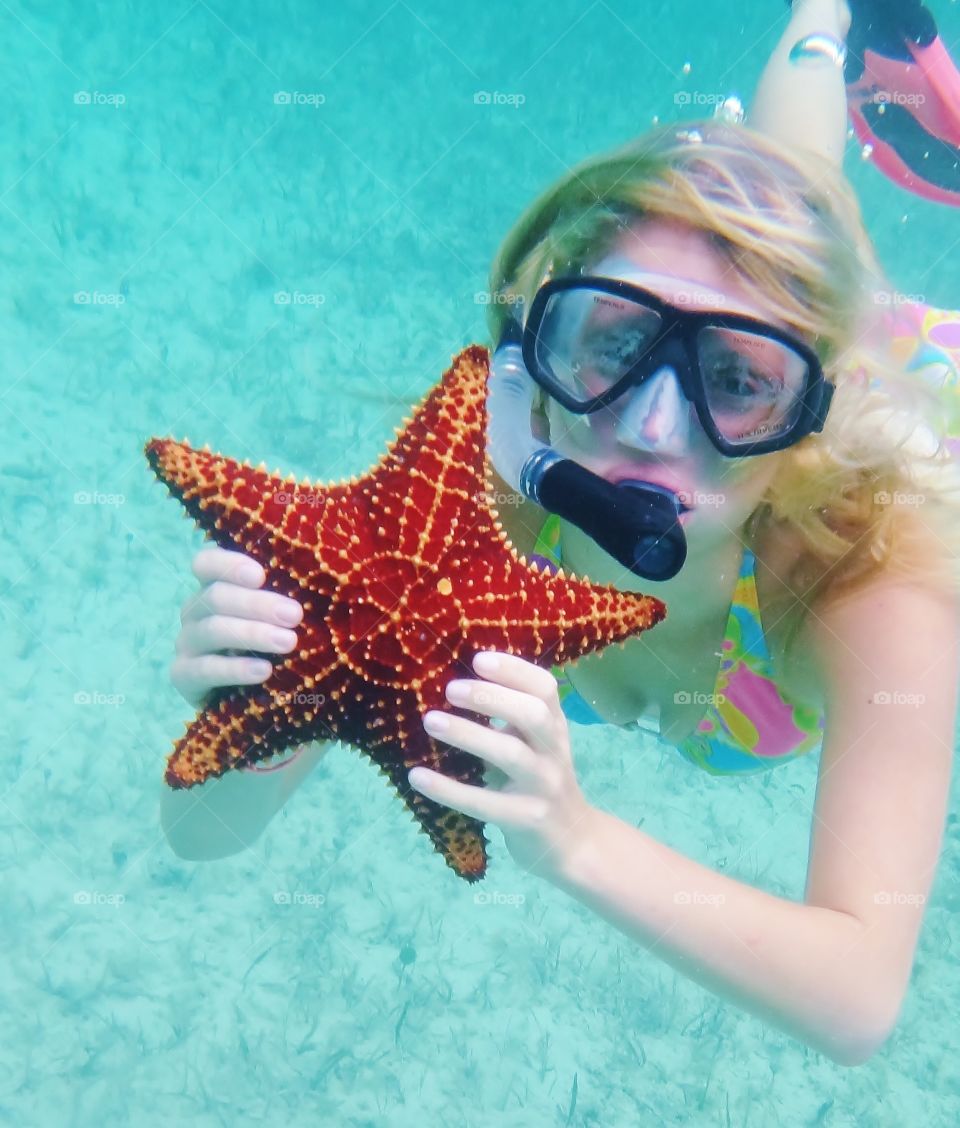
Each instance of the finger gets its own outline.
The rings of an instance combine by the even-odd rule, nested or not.
[[[447,684],[446,691],[447,699],[454,705],[485,715],[502,719],[535,748],[549,746],[555,733],[556,717],[548,704],[541,698],[528,693],[483,680],[454,679]]]
[[[227,581],[214,581],[186,600],[181,611],[181,623],[185,624],[213,615],[219,615],[289,627],[294,626],[302,620],[303,610],[298,602],[274,592],[248,589]]]
[[[507,687],[539,697],[549,705],[555,702],[559,705],[557,694],[557,680],[550,671],[515,655],[499,651],[480,651],[474,656],[473,669],[481,677]]]
[[[286,654],[293,650],[297,643],[297,635],[295,631],[259,621],[219,615],[211,615],[202,619],[189,621],[182,628],[175,642],[175,652],[187,656],[196,656],[229,650],[250,650],[263,653]]]
[[[265,579],[264,569],[253,557],[240,552],[224,549],[218,546],[209,546],[197,551],[192,562],[192,572],[202,584],[223,580],[245,587],[256,588],[261,587]]]
[[[184,697],[193,702],[214,688],[255,684],[265,682],[273,672],[272,664],[268,660],[248,657],[236,657],[221,655],[205,655],[197,657],[178,656],[170,666],[170,678],[173,685]]]
[[[418,766],[410,770],[407,777],[411,787],[436,802],[485,822],[491,822],[507,828],[526,826],[535,821],[540,801],[524,795],[503,793],[462,783],[427,768]]]
[[[437,710],[429,710],[424,717],[424,726],[429,735],[474,755],[501,772],[507,780],[526,790],[534,788],[539,781],[540,768],[534,752],[518,737],[500,730],[492,729],[465,718],[456,716]],[[436,724],[439,719],[443,727]]]

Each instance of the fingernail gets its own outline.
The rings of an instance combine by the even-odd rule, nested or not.
[[[255,563],[251,563],[243,566],[240,573],[242,581],[247,584],[258,586],[263,582],[264,576],[263,571],[259,565]]]
[[[498,656],[492,652],[480,652],[475,655],[473,664],[475,669],[478,673],[489,674],[496,673],[500,667],[500,662]]]
[[[292,626],[296,624],[300,621],[302,610],[300,606],[296,604],[284,603],[278,611],[278,619],[284,624]]]
[[[437,711],[428,711],[424,716],[424,727],[431,731],[440,732],[449,729],[449,719],[443,712]]]

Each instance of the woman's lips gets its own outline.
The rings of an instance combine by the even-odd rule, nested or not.
[[[691,491],[680,485],[667,481],[662,477],[655,474],[639,476],[635,472],[628,475],[607,479],[617,485],[631,484],[639,486],[647,485],[657,487],[677,498],[681,514],[692,511],[694,507],[688,500],[693,496]]]

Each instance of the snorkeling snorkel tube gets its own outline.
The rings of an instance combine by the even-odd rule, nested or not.
[[[488,444],[491,461],[502,478],[528,499],[577,526],[620,563],[641,578],[657,581],[669,580],[679,572],[686,560],[686,539],[678,517],[684,507],[674,491],[639,480],[613,484],[560,454],[531,434],[530,417],[535,386],[522,357],[522,329],[517,319],[511,316],[493,356],[488,383]]]

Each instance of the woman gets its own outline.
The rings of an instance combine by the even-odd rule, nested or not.
[[[515,297],[528,313],[543,284],[557,278],[610,279],[631,310],[697,312],[710,342],[731,313],[750,320],[757,330],[723,343],[752,378],[770,359],[818,389],[835,386],[822,434],[782,432],[782,448],[755,457],[722,452],[727,422],[719,399],[695,411],[685,388],[705,389],[716,372],[698,334],[699,363],[686,366],[672,353],[645,370],[622,365],[623,336],[593,353],[571,352],[569,369],[593,378],[608,363],[623,380],[622,392],[596,411],[559,403],[548,366],[528,374],[538,387],[530,427],[557,451],[611,482],[630,481],[683,500],[687,561],[673,578],[656,583],[632,574],[571,523],[557,522],[530,501],[501,515],[518,550],[563,560],[574,572],[662,597],[669,617],[647,636],[583,660],[566,672],[563,702],[552,673],[507,654],[478,654],[474,679],[450,682],[447,699],[503,723],[490,729],[441,710],[423,718],[428,732],[487,761],[486,788],[471,788],[422,768],[410,772],[410,784],[432,799],[499,826],[517,864],[556,884],[695,980],[848,1065],[865,1062],[892,1031],[905,991],[941,838],[951,765],[958,679],[955,468],[933,436],[940,401],[892,355],[884,308],[868,300],[878,272],[852,196],[838,172],[845,131],[842,44],[850,14],[834,0],[799,3],[760,85],[750,130],[718,123],[660,133],[586,163],[534,202],[504,242],[493,268],[492,328],[497,341]],[[805,899],[798,905],[715,873],[589,804],[579,790],[570,753],[568,719],[614,722],[658,719],[660,735],[711,771],[753,770],[820,748],[820,773]],[[262,682],[270,663],[229,654],[229,647],[284,654],[295,646],[299,605],[258,588],[265,577],[254,560],[207,548],[193,562],[203,590],[185,604],[173,684],[194,705],[213,687]],[[194,792],[166,792],[162,820],[173,847],[185,857],[218,857],[251,842],[325,750],[311,745],[276,769],[230,773]],[[924,509],[888,501],[923,488]]]

